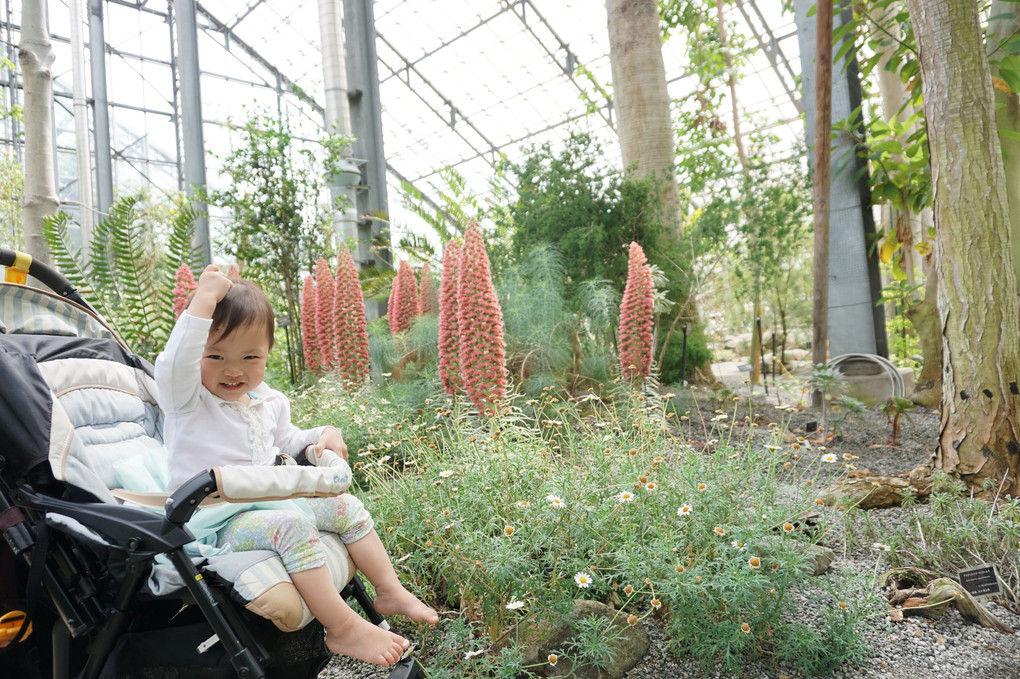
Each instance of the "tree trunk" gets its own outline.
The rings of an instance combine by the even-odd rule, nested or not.
[[[918,46],[934,188],[935,247],[938,305],[942,328],[943,390],[936,468],[958,476],[977,492],[990,498],[1002,482],[1002,492],[1016,495],[1020,452],[1018,444],[1018,407],[1020,403],[1020,324],[1015,296],[1016,280],[1012,267],[1008,209],[1001,149],[995,127],[995,105],[990,74],[982,43],[977,4],[970,0],[907,0]],[[986,479],[990,479],[990,491],[982,489]]]
[[[52,85],[50,67],[54,58],[47,28],[47,0],[26,0],[22,5],[22,25],[19,59],[24,81],[25,172],[23,218],[22,226],[26,253],[41,261],[49,262],[49,253],[42,232],[43,221],[46,216],[55,213],[59,206],[54,173],[52,125]]]
[[[913,402],[923,406],[933,408],[939,405],[942,395],[942,335],[937,306],[937,276],[933,269],[927,276],[923,301],[905,313],[919,337],[922,356],[922,368],[916,380],[914,393],[910,397]]]
[[[674,172],[675,153],[673,121],[662,53],[662,38],[657,0],[607,0],[608,30],[614,90],[614,107],[617,117],[617,129],[624,167],[635,166],[638,178],[653,177],[661,181],[662,223],[679,235],[681,231],[679,212],[679,195]],[[696,289],[682,305],[686,310],[685,321],[697,324],[699,317],[695,300]],[[718,382],[707,365],[698,380],[713,383]]]
[[[678,229],[679,194],[673,169],[675,157],[674,132],[662,52],[662,35],[659,22],[658,6],[656,0],[607,0],[608,29],[614,90],[614,109],[617,115],[617,127],[623,162],[626,167],[636,166],[637,177],[654,176],[662,181],[663,223]]]
[[[996,122],[1000,135],[1006,179],[1006,192],[1009,208],[1009,222],[1011,237],[1014,274],[1020,280],[1020,139],[1003,135],[1002,130],[1020,135],[1020,100],[1016,92],[1005,92],[995,89],[996,109]],[[1009,14],[1009,18],[996,19],[989,22],[986,43],[986,52],[993,63],[1008,55],[999,48],[1002,42],[1015,36],[1020,28],[1020,7],[1017,3],[1004,0],[993,0],[989,14],[990,18]],[[998,75],[998,67],[992,63],[992,75]]]

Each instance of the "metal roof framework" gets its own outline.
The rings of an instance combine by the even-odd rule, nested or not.
[[[411,182],[429,199],[445,189],[440,170],[456,168],[473,192],[485,194],[500,154],[516,159],[541,143],[559,144],[574,130],[586,130],[602,141],[609,163],[620,164],[611,103],[601,92],[612,91],[605,8],[591,0],[479,0],[449,4],[438,0],[379,0],[375,5],[384,142],[390,181],[390,211],[395,223],[412,218],[400,210],[400,181]],[[297,133],[312,136],[324,119],[316,0],[208,0],[197,3],[204,134],[211,155],[207,179],[214,188],[219,183],[217,158],[227,154],[234,136],[229,121],[243,119],[249,109],[261,107],[287,114]],[[160,193],[183,190],[173,36],[169,26],[173,0],[102,0],[107,26],[105,55],[108,70],[115,183],[122,192],[148,187]],[[761,0],[736,0],[726,15],[737,31],[759,47],[741,84],[742,110],[769,121],[791,147],[804,136],[796,64],[799,54],[792,16]],[[73,211],[77,198],[71,91],[69,2],[83,0],[49,0],[50,28],[57,58],[53,68],[58,181],[62,198]],[[677,99],[691,86],[682,39],[672,37],[663,46],[670,92]],[[21,3],[2,0],[0,32],[8,58],[15,62]],[[15,72],[0,73],[0,89],[8,106],[21,97]],[[18,123],[9,119],[0,124],[0,141],[18,149]]]

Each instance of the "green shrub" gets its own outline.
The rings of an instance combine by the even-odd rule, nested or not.
[[[855,626],[871,610],[867,599],[837,583],[820,592],[803,568],[803,551],[813,538],[793,527],[798,515],[814,506],[812,487],[821,457],[780,479],[793,451],[780,445],[718,445],[699,452],[671,436],[671,400],[650,388],[627,394],[620,385],[609,404],[594,394],[571,404],[548,388],[503,419],[481,421],[467,416],[440,395],[418,410],[393,401],[393,391],[352,397],[324,385],[294,400],[309,425],[342,419],[360,487],[403,580],[423,598],[456,612],[426,645],[431,676],[530,676],[517,651],[493,645],[519,623],[543,615],[568,611],[577,597],[611,602],[628,615],[662,617],[675,651],[697,657],[706,665],[736,669],[744,659],[765,656],[822,673],[864,654]],[[592,627],[556,653],[571,660],[604,661],[604,633]],[[795,607],[794,590],[834,629],[835,638],[822,638],[807,627]],[[731,435],[735,412],[717,414],[712,425],[724,441]]]

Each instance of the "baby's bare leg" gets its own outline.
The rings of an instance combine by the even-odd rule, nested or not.
[[[388,554],[377,533],[373,530],[362,538],[346,545],[348,552],[358,570],[365,574],[376,590],[375,607],[381,615],[403,615],[415,621],[433,624],[438,623],[438,613],[421,601],[402,586],[394,570]]]
[[[322,566],[290,574],[292,581],[313,614],[326,629],[326,644],[330,651],[382,666],[388,666],[397,662],[410,644],[406,639],[372,624],[353,611],[338,593],[326,567]]]

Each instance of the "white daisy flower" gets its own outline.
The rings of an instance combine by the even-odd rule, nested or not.
[[[508,610],[517,610],[524,607],[524,602],[519,600],[513,600],[504,607]]]
[[[589,588],[592,583],[592,579],[589,573],[583,571],[576,574],[575,573],[574,580],[576,584],[579,588]]]

